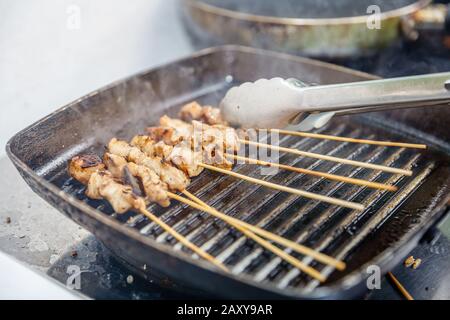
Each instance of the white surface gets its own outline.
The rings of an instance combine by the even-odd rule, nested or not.
[[[33,271],[26,267],[21,263],[6,255],[0,252],[0,264],[2,275],[0,278],[0,299],[4,300],[21,299],[46,300],[72,300],[81,298],[80,294],[66,288],[50,278]]]
[[[176,0],[48,0],[30,1],[0,0],[0,156],[5,154],[4,145],[13,134],[61,106],[115,80],[122,78],[152,66],[158,65],[188,54],[192,51],[179,19]]]
[[[0,157],[5,155],[4,145],[13,134],[65,104],[115,80],[128,76],[144,69],[170,61],[190,53],[192,49],[179,21],[176,0],[71,0],[51,0],[29,1],[0,0]],[[30,270],[0,253],[0,298],[71,298],[70,293]]]

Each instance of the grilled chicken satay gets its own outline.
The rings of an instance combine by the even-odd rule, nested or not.
[[[145,203],[144,199],[133,192],[133,188],[127,185],[124,185],[116,181],[111,173],[105,169],[105,167],[100,158],[94,155],[83,155],[72,158],[69,164],[69,173],[74,178],[87,186],[86,194],[89,198],[96,199],[106,199],[117,213],[123,213],[133,209],[139,210],[141,208],[145,208]]]
[[[194,151],[196,148],[186,141],[181,142],[173,146],[166,145],[162,147],[161,146],[165,142],[161,141],[155,144],[154,140],[147,136],[136,136],[132,139],[131,144],[139,148],[149,156],[156,155],[163,156],[165,160],[171,163],[190,177],[194,177],[199,175],[203,171],[203,167],[199,165],[201,162],[228,170],[232,169],[233,163],[224,156],[224,151],[221,143],[209,142],[210,143],[202,142],[203,146],[200,146],[201,151]],[[160,148],[164,149],[166,153],[163,155],[160,153],[154,151],[156,145],[160,145]]]
[[[103,158],[104,163],[109,171],[114,177],[125,181],[132,178],[127,176],[127,172],[133,177],[138,180],[138,187],[150,202],[155,202],[164,207],[170,206],[170,201],[167,192],[168,185],[161,181],[158,175],[152,170],[147,167],[130,162],[127,162],[125,158],[117,155],[106,152]],[[130,180],[129,184],[133,184]]]
[[[203,151],[202,153],[204,162],[211,165],[228,170],[232,168],[233,163],[227,159],[224,155],[225,152],[233,153],[239,150],[239,140],[233,128],[218,126],[210,126],[197,121],[192,121],[194,128],[200,128],[202,130],[194,129],[194,143],[200,143]]]
[[[157,174],[163,182],[167,184],[170,190],[180,191],[185,190],[189,183],[189,179],[182,171],[167,163],[165,163],[161,157],[150,157],[140,149],[129,144],[125,141],[118,140],[114,138],[108,143],[108,151],[113,154],[120,156],[131,162],[147,167]]]
[[[226,121],[224,121],[221,115],[219,108],[214,108],[210,106],[205,106],[203,107],[195,101],[183,106],[180,111],[179,115],[181,119],[187,122],[192,122],[190,121],[197,120],[206,123],[210,125],[227,125]]]
[[[234,152],[239,150],[240,146],[239,142],[239,138],[236,133],[234,129],[226,126],[218,125],[210,126],[204,123],[197,121],[192,121],[192,125],[194,129],[194,133],[193,137],[199,139],[203,147],[204,146],[210,144],[215,144],[226,150],[230,152]]]
[[[210,144],[205,144],[203,147],[203,159],[204,163],[215,166],[216,167],[228,170],[232,170],[233,163],[224,156],[224,151],[221,145],[220,144],[208,143]]]
[[[167,144],[162,141],[157,142],[153,140],[150,136],[144,135],[137,135],[130,142],[131,146],[140,148],[142,152],[144,152],[147,156],[152,157],[159,157],[164,159],[169,156],[173,149],[173,146]]]
[[[188,123],[182,121],[178,119],[173,119],[165,115],[159,119],[160,126],[156,127],[151,127],[147,129],[149,135],[153,140],[160,141],[164,141],[165,144],[170,145],[175,145],[183,141],[188,141],[192,138],[194,127]]]
[[[170,162],[190,177],[198,176],[204,169],[197,164],[202,163],[202,153],[199,151],[192,151],[190,143],[181,142],[174,146],[167,145],[162,141],[155,143],[149,136],[137,135],[132,140],[130,144],[140,149],[150,157],[155,156],[163,157],[165,161]]]
[[[95,172],[104,170],[105,166],[97,155],[92,155],[82,155],[73,157],[69,163],[68,169],[70,176],[84,185],[87,185],[90,179],[91,175]]]
[[[238,151],[240,147],[239,138],[237,133],[233,128],[222,125],[210,125],[197,121],[192,121],[192,124],[176,119],[171,118],[166,115],[160,118],[160,127],[151,127],[147,129],[150,137],[156,141],[164,141],[165,144],[170,145],[175,145],[183,141],[192,141],[193,138],[198,140],[202,145],[214,143],[218,145],[223,145],[224,150],[233,151]]]
[[[97,156],[76,156],[69,163],[69,174],[82,183],[87,181],[87,196],[96,199],[105,199],[109,201],[115,212],[120,213],[124,213],[130,210],[134,210],[143,214],[162,228],[182,244],[193,251],[199,256],[212,263],[224,271],[229,271],[221,262],[191,242],[172,228],[163,221],[146,209],[146,203],[144,198],[133,193],[133,189],[131,186],[122,184],[115,180],[112,173],[105,169],[105,166]],[[108,161],[113,161],[109,164],[113,170],[120,170],[127,171],[129,166],[123,164],[122,160],[108,154]],[[139,166],[132,163],[131,168]],[[114,173],[122,175],[122,171]]]
[[[210,126],[194,120],[191,125],[177,119],[172,119],[164,115],[160,120],[161,127],[153,127],[148,130],[151,140],[162,142],[167,145],[175,146],[184,145],[182,148],[178,147],[175,149],[177,161],[173,161],[181,169],[186,172],[190,176],[196,175],[196,167],[189,158],[193,159],[200,158],[197,152],[190,156],[189,147],[191,143],[191,150],[202,150],[202,158],[203,162],[226,169],[231,169],[232,163],[224,156],[224,152],[228,152],[233,153],[239,150],[240,146],[239,141],[239,137],[234,129],[221,125]],[[180,161],[180,156],[185,159]]]

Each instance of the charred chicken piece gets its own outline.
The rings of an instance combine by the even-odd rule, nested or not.
[[[173,146],[167,144],[162,141],[156,142],[149,136],[141,135],[137,135],[132,139],[131,144],[132,146],[137,147],[143,152],[147,155],[151,157],[160,157],[164,159],[168,157],[172,151]]]
[[[210,106],[205,106],[203,107],[195,101],[183,106],[179,114],[180,118],[186,122],[190,122],[194,120],[200,121],[210,125],[217,125],[219,124],[224,125],[228,125],[223,119],[220,112],[220,108],[214,108]]]
[[[198,151],[196,152],[191,150],[190,144],[181,143],[173,147],[172,151],[166,159],[170,161],[186,174],[190,177],[198,176],[203,170],[203,167],[199,166],[202,161],[202,152]]]
[[[133,209],[138,209],[146,206],[144,199],[134,194],[132,189],[130,186],[121,184],[115,181],[112,175],[106,171],[93,172],[89,181],[87,191],[86,193],[88,197],[95,198],[96,194],[100,196],[98,199],[105,198],[111,205],[116,213],[123,213]]]
[[[204,106],[203,109],[203,114],[202,121],[210,125],[227,125],[227,123],[222,117],[219,108],[214,108],[210,106]]]
[[[190,122],[193,120],[201,120],[203,116],[203,108],[200,104],[195,101],[192,102],[187,104],[182,107],[180,113],[179,112],[180,119],[181,119],[186,122]]]
[[[161,126],[148,128],[147,130],[151,139],[157,141],[162,141],[166,144],[173,146],[181,142],[191,142],[195,146],[200,142],[202,145],[212,143],[223,145],[223,149],[231,152],[238,151],[240,147],[239,138],[237,133],[233,128],[222,125],[215,125],[211,126],[198,121],[192,121],[192,124],[187,123],[177,119],[173,119],[167,116],[163,116],[160,120]]]
[[[193,129],[191,125],[178,119],[173,119],[165,115],[160,118],[160,127],[151,127],[147,129],[148,134],[153,140],[160,141],[164,141],[165,144],[170,145],[175,145],[183,141],[190,141],[193,133]]]
[[[152,152],[153,144],[153,140],[160,141],[157,143],[164,144],[170,143],[173,148],[170,155],[165,154],[164,159],[169,160],[190,177],[198,175],[202,170],[197,164],[201,161],[221,168],[228,169],[232,169],[232,163],[224,155],[225,152],[233,153],[240,148],[239,139],[234,129],[221,125],[210,126],[198,121],[192,121],[192,124],[188,124],[182,121],[165,116],[159,121],[168,127],[151,128],[152,136],[147,139],[142,138],[138,139],[134,139],[135,144],[140,146],[140,149],[148,152]],[[172,133],[168,135],[167,133],[176,131],[191,132],[189,137],[185,136],[179,140],[168,138],[168,136],[173,137]],[[163,133],[159,137],[157,132]],[[180,126],[184,129],[179,130]]]
[[[105,166],[104,165],[101,160],[97,155],[79,155],[72,158],[70,162],[68,167],[70,175],[75,179],[85,185],[87,185],[92,174],[93,173],[100,170],[103,170]]]
[[[233,163],[226,158],[224,154],[223,150],[221,146],[216,144],[211,143],[209,144],[204,146],[203,149],[203,161],[207,164],[213,165],[213,166],[228,170],[232,170]]]
[[[97,156],[85,155],[74,157],[69,164],[69,173],[74,178],[87,186],[86,193],[87,196],[93,199],[106,199],[117,213],[123,213],[132,209],[138,209],[145,205],[145,201],[140,197],[136,196],[133,192],[131,187],[117,182],[109,171],[106,171],[104,165]],[[87,166],[86,159],[89,159],[89,166]]]
[[[150,138],[143,136],[135,136],[131,143],[138,147],[149,156],[154,156],[155,154],[159,154],[163,156],[164,160],[170,162],[190,177],[198,176],[203,171],[202,167],[198,165],[202,160],[202,155],[201,151],[196,152],[191,150],[191,144],[187,142],[181,142],[174,146],[165,145],[163,141],[156,143]]]
[[[240,147],[239,138],[235,130],[232,128],[221,125],[217,125],[211,126],[205,124],[197,121],[192,122],[194,128],[201,128],[201,138],[201,142],[204,147],[209,144],[214,144],[222,147],[223,150],[230,152],[234,152],[238,151]],[[200,130],[194,129],[195,134],[200,131]]]
[[[114,177],[120,179],[125,183],[132,185],[137,185],[139,192],[146,196],[150,202],[155,202],[164,207],[171,205],[166,191],[167,189],[167,184],[163,183],[157,174],[147,167],[130,162],[127,162],[125,158],[109,153],[105,153],[104,157],[104,161],[108,169]],[[131,179],[135,179],[135,181],[128,181]]]
[[[134,162],[136,164],[144,166],[154,171],[160,178],[163,182],[167,184],[170,190],[182,191],[187,187],[190,181],[182,171],[167,163],[163,162],[161,157],[149,157],[146,153],[142,152],[140,148],[132,146],[125,141],[118,140],[114,138],[108,143],[108,149],[110,153],[123,157],[128,161]]]
[[[123,182],[124,182],[125,167],[127,167],[128,163],[124,157],[120,156],[107,152],[106,151],[103,157],[103,162],[106,167],[107,170],[111,173],[113,177]]]
[[[152,140],[159,141],[163,141],[165,144],[170,145],[175,145],[183,140],[183,137],[177,134],[175,129],[167,127],[150,127],[146,129],[148,135]]]

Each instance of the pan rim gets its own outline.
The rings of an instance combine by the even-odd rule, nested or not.
[[[246,21],[263,24],[264,23],[281,25],[304,26],[325,26],[345,24],[366,24],[368,15],[362,15],[350,17],[328,18],[293,18],[268,16],[239,12],[205,3],[198,0],[183,0],[184,4],[206,13],[238,20],[242,21]],[[430,4],[432,0],[418,0],[410,5],[383,12],[379,15],[382,21],[393,18],[398,18],[404,16],[410,15]]]

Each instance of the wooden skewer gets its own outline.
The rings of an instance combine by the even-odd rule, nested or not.
[[[245,144],[258,146],[261,147],[280,151],[294,154],[306,157],[314,158],[329,161],[352,165],[360,167],[383,171],[392,173],[405,175],[410,177],[413,171],[396,168],[357,161],[336,157],[330,156],[309,152],[299,150],[261,143],[247,140],[239,139],[240,142]]]
[[[281,258],[290,263],[295,267],[311,276],[312,277],[322,282],[324,282],[326,279],[322,274],[313,268],[307,265],[301,261],[293,257],[284,251],[268,242],[247,229],[237,224],[232,221],[227,221],[228,223],[246,236]],[[203,210],[207,209],[217,211],[201,200],[186,190],[182,192],[189,198],[201,206]]]
[[[268,162],[247,157],[243,157],[232,154],[225,153],[224,155],[229,158],[259,165],[266,166],[275,167],[304,174],[316,176],[326,178],[331,180],[359,185],[381,190],[396,191],[399,189],[396,186],[373,182],[368,181],[360,179],[351,178],[328,173],[300,168],[281,164]]]
[[[388,272],[387,274],[390,278],[391,280],[397,288],[407,300],[414,300],[414,298],[412,296],[403,286],[391,272]]]
[[[288,248],[290,248],[304,255],[311,257],[320,262],[334,267],[339,270],[344,270],[346,266],[345,263],[334,258],[292,241],[260,228],[252,225],[245,222],[222,213],[208,206],[202,208],[193,206],[195,208],[204,211],[231,224],[232,223],[239,225],[258,235],[270,240],[274,241]],[[169,192],[169,196],[175,199],[190,205],[191,203],[184,198]],[[183,193],[190,197],[194,197],[200,201],[202,201],[185,190]]]
[[[139,211],[151,220],[160,226],[168,233],[185,246],[194,252],[199,256],[208,261],[212,263],[218,267],[222,270],[228,272],[229,270],[218,260],[197,246],[191,242],[168,225],[156,216],[150,212],[144,207],[140,207]]]
[[[416,144],[396,142],[386,141],[380,141],[363,139],[359,139],[344,137],[330,135],[301,132],[293,131],[278,129],[266,129],[271,132],[276,132],[282,134],[296,136],[323,139],[338,141],[346,142],[367,144],[385,146],[422,149],[427,149],[427,145],[423,144]]]
[[[269,182],[259,179],[254,178],[231,171],[212,166],[204,163],[199,163],[198,165],[207,169],[229,175],[250,182],[258,184],[277,190],[294,194],[308,198],[329,203],[332,204],[361,211],[366,208],[361,204],[338,199],[317,194],[305,191],[284,186]]]

